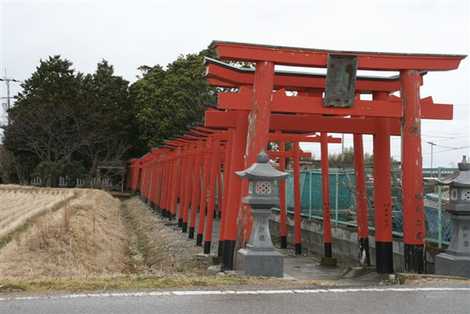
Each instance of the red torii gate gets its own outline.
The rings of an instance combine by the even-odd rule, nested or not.
[[[137,191],[138,190],[140,174],[140,160],[136,158],[134,158],[129,161],[129,166],[127,184],[128,188],[133,191]]]
[[[232,178],[233,169],[229,163],[223,172],[230,174],[224,177],[224,194],[223,203],[224,213],[222,217],[219,238],[219,255],[224,257],[224,264],[225,266],[227,253],[223,247],[228,243],[234,245],[234,241],[230,238],[237,234],[237,224],[233,222],[237,215],[225,209],[231,201],[237,201],[237,198],[230,198],[235,195],[230,180]],[[272,158],[279,157],[281,160],[290,157],[294,159],[294,182],[296,186],[295,208],[294,213],[295,220],[294,227],[296,253],[301,254],[301,221],[300,178],[300,168],[299,161],[301,156],[310,156],[310,153],[302,153],[296,144],[293,152],[283,152],[267,151]],[[273,142],[278,141],[283,143],[287,141],[295,143],[302,142],[322,142],[322,146],[328,143],[340,143],[340,138],[314,136],[314,137],[303,134],[288,134],[276,132],[268,135],[269,139]],[[286,219],[287,214],[285,206],[285,186],[282,180],[280,189],[281,203],[280,235],[283,243],[286,243],[287,232]],[[227,160],[233,161],[233,152],[237,151],[236,141],[241,139],[241,137],[230,137],[230,150],[226,151]],[[249,236],[249,232],[250,228],[244,228],[243,238],[247,240]],[[234,135],[233,129],[228,131],[225,136]],[[204,249],[207,254],[209,249]],[[232,154],[229,159],[229,153]],[[225,256],[222,252],[226,252]],[[233,267],[232,263],[229,267]]]
[[[257,154],[267,147],[269,130],[308,132],[316,131],[325,132],[354,133],[358,152],[362,145],[360,134],[374,134],[374,179],[376,257],[377,271],[381,273],[393,273],[393,258],[391,216],[390,173],[390,135],[402,135],[402,160],[405,266],[408,271],[422,272],[424,268],[424,238],[425,234],[422,180],[420,122],[421,118],[436,119],[452,119],[452,105],[435,104],[431,98],[420,99],[419,90],[422,80],[422,71],[442,71],[456,69],[464,56],[456,55],[406,54],[322,50],[215,41],[211,44],[220,59],[256,63],[255,71],[235,71],[226,66],[212,62],[213,68],[230,72],[216,74],[208,64],[209,82],[217,86],[230,87],[239,87],[238,93],[219,93],[218,107],[226,112],[206,111],[205,126],[214,127],[234,128],[229,185],[231,191],[227,205],[227,218],[232,222],[227,225],[236,224],[236,216],[243,185],[235,179],[234,170],[240,170],[253,162]],[[399,71],[399,78],[358,78],[355,94],[368,93],[373,95],[373,100],[362,100],[357,96],[351,108],[330,107],[323,96],[328,77],[275,73],[274,65],[327,68],[329,56],[339,56],[353,57],[359,70]],[[224,241],[224,267],[233,268],[233,253],[236,238],[233,232]],[[324,235],[325,257],[331,257],[331,246],[327,242],[327,235]],[[357,152],[355,166],[358,171],[363,167]],[[361,181],[356,193],[364,200]],[[285,90],[295,90],[298,95],[287,95]],[[391,96],[391,92],[400,90],[401,97]],[[245,143],[245,164],[243,159]],[[358,208],[364,205],[358,201]]]
[[[194,128],[185,136],[172,140],[138,160],[131,160],[129,185],[171,217],[177,216],[184,232],[189,222],[189,237],[194,236],[196,209],[199,204],[200,216],[197,238],[201,240],[206,215],[208,219],[205,230],[205,250],[211,239],[212,214],[205,215],[206,191],[210,192],[208,212],[213,212],[213,199],[217,180],[219,207],[222,212],[219,251],[223,247],[225,269],[233,267],[233,251],[237,237],[236,221],[241,194],[244,189],[233,173],[245,167],[268,142],[273,140],[268,130],[298,133],[321,132],[321,137],[325,137],[327,132],[354,133],[358,235],[362,247],[368,247],[367,206],[364,183],[362,147],[362,134],[374,134],[376,250],[377,270],[381,272],[393,272],[391,241],[391,209],[390,188],[389,135],[403,135],[402,155],[410,156],[410,162],[403,157],[404,218],[405,263],[408,270],[421,272],[423,267],[424,221],[422,202],[421,161],[419,125],[420,118],[439,119],[452,119],[452,109],[450,105],[435,104],[431,97],[419,99],[419,88],[425,71],[455,69],[464,56],[344,52],[219,42],[213,44],[222,59],[256,62],[256,69],[239,69],[218,61],[207,60],[208,80],[213,85],[238,89],[238,93],[223,93],[219,95],[218,111],[211,110],[206,113],[206,126],[224,129],[224,150],[220,152],[209,144],[208,135],[219,132],[208,128]],[[359,69],[388,70],[400,70],[400,76],[387,78],[357,77],[354,105],[350,108],[325,107],[323,96],[328,76],[286,72],[274,72],[274,64],[326,67],[329,54],[356,56]],[[327,158],[322,158],[325,257],[332,255],[327,182]],[[220,173],[214,160],[223,160],[224,175],[224,189],[222,198]],[[370,93],[374,96],[370,102],[359,99],[362,93]],[[191,180],[182,180],[184,173],[192,174]],[[322,145],[322,157],[327,156],[326,145]],[[403,98],[389,94],[399,90]],[[295,214],[296,229],[301,226]],[[296,250],[301,245],[296,236]],[[300,198],[297,184],[296,200]],[[210,180],[205,181],[209,172]],[[293,152],[285,152],[284,157]]]
[[[210,253],[216,181],[207,179],[218,177],[217,185],[219,205],[219,212],[223,207],[227,197],[228,189],[224,190],[224,197],[221,196],[221,188],[220,172],[217,176],[218,161],[214,162],[214,152],[217,159],[222,157],[224,153],[224,173],[228,173],[228,158],[230,150],[218,151],[211,147],[210,142],[225,141],[226,148],[230,143],[230,132],[224,131],[217,131],[199,127],[191,130],[185,135],[178,138],[166,141],[164,148],[155,149],[141,158],[143,179],[140,186],[142,196],[154,207],[160,208],[164,215],[171,218],[178,214],[178,224],[186,233],[189,219],[189,238],[193,238],[195,229],[197,208],[200,211],[198,229],[197,245],[202,245],[202,239],[204,233],[204,253]],[[338,143],[341,139],[331,138],[322,139],[318,136],[309,136],[298,134],[273,133],[269,135],[272,141],[291,142],[301,141],[306,142],[329,142]],[[270,152],[270,156],[279,158],[294,157],[295,181],[299,185],[299,169],[298,165],[299,157],[311,154],[301,153],[298,148],[292,152]],[[300,248],[300,196],[295,199],[295,234]],[[219,238],[219,252],[221,256],[224,235],[224,231],[227,227],[225,221],[225,215],[222,215]],[[200,158],[205,159],[205,171],[200,170]],[[285,226],[285,205],[283,209],[284,219],[280,224]],[[178,212],[176,209],[177,198],[179,198],[179,205]],[[188,177],[187,173],[194,174],[186,180],[180,179]],[[199,177],[199,173],[203,174],[202,181]],[[225,176],[226,183],[230,176]],[[208,200],[203,196],[209,194]],[[200,204],[198,197],[200,191]],[[207,204],[207,216],[205,210]],[[208,149],[204,152],[203,147]],[[187,218],[191,212],[190,219]]]

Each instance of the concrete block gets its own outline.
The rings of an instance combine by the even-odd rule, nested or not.
[[[441,275],[461,276],[463,277],[470,278],[470,256],[463,256],[453,255],[446,253],[442,253],[435,256],[435,273]]]
[[[247,249],[240,249],[237,253],[238,267],[245,275],[252,276],[258,276],[283,277],[283,255],[275,250],[265,251],[258,251]]]
[[[337,259],[333,257],[329,257],[323,256],[321,259],[320,264],[321,266],[332,267],[336,267],[337,265]]]

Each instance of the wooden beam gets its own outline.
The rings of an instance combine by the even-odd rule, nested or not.
[[[275,141],[296,142],[319,142],[321,141],[320,136],[308,136],[296,134],[288,134],[278,133],[274,132],[276,133],[270,133],[269,138],[270,141]],[[328,138],[328,142],[331,143],[341,143],[341,138],[337,138],[330,136]]]
[[[291,132],[310,132],[317,131],[335,133],[368,134],[375,134],[376,126],[381,120],[377,118],[357,118],[329,117],[314,115],[271,114],[270,125],[271,130],[279,130]],[[236,111],[207,111],[205,114],[205,125],[209,127],[220,128],[231,128],[235,127],[236,115]],[[400,119],[390,119],[390,129],[391,135],[400,136]]]
[[[248,69],[238,68],[213,59],[206,59],[206,76],[210,85],[221,87],[236,87],[253,85],[254,77],[254,69]],[[274,89],[300,90],[309,89],[325,89],[325,85],[326,75],[322,74],[299,73],[291,72],[276,71],[274,79]],[[383,91],[392,92],[400,90],[399,76],[387,77],[366,77],[358,76],[356,79],[356,91],[363,92]],[[422,75],[426,74],[423,71]]]
[[[297,153],[293,151],[280,152],[272,151],[268,151],[268,154],[270,158],[286,157],[286,158],[299,157],[311,158],[312,155],[311,152],[303,152]]]
[[[344,108],[324,107],[323,102],[323,98],[319,97],[305,96],[287,96],[284,90],[280,90],[272,94],[271,112],[285,113],[318,114],[344,116],[356,116],[373,117],[396,118],[401,118],[403,114],[400,97],[392,97],[388,100],[363,100],[355,99],[352,108]],[[237,93],[219,93],[218,98],[218,106],[220,109],[243,110],[251,110],[252,96],[252,90],[244,88]],[[421,100],[422,114],[422,119],[429,119],[452,120],[453,116],[453,106],[448,104],[435,104],[430,96]]]
[[[439,71],[452,70],[457,68],[460,62],[466,55],[423,54],[373,52],[343,51],[301,48],[276,46],[216,41],[211,44],[220,59],[227,60],[255,62],[266,61],[282,65],[316,67],[327,68],[327,58],[329,54],[351,55],[357,57],[358,69],[367,70],[376,70],[395,71],[408,69],[413,70]]]

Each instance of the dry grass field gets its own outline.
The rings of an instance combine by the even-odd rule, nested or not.
[[[174,223],[159,219],[137,196],[122,202],[104,191],[88,189],[53,189],[0,185],[0,222],[3,236],[0,237],[0,292],[45,291],[89,291],[94,290],[156,288],[258,284],[273,282],[233,275],[219,276],[209,275],[207,269],[209,260],[197,255],[201,251],[187,235],[177,231]]]
[[[126,270],[127,266],[128,247],[127,232],[121,219],[120,210],[120,201],[103,191],[82,189],[49,189],[10,187],[3,187],[0,191],[0,222],[4,236],[0,240],[5,244],[0,249],[0,274],[1,278],[14,277],[28,277],[33,278],[44,277],[85,276],[99,274],[112,274],[121,273]]]
[[[24,225],[30,220],[44,213],[58,208],[62,206],[74,196],[74,192],[70,190],[46,189],[41,189],[28,187],[10,186],[0,186],[0,239],[8,235]]]
[[[207,264],[197,260],[196,254],[201,251],[186,236],[177,232],[154,214],[137,198],[132,198],[123,202],[100,190],[84,189],[55,189],[2,185],[0,189],[0,281],[9,278],[33,279],[42,278],[87,278],[99,276],[145,275],[158,276],[180,275],[184,273],[191,273],[195,275],[205,275],[207,268]]]

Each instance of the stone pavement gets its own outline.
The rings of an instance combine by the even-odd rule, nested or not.
[[[287,249],[278,249],[284,256],[284,278],[288,280],[315,280],[328,281],[337,285],[364,285],[377,284],[384,280],[384,276],[377,275],[374,268],[365,269],[349,263],[339,260],[338,267],[326,267],[320,265],[320,257],[315,255],[304,255],[296,256],[292,247]],[[218,248],[219,218],[214,219],[211,249],[211,254],[206,258],[217,256]],[[182,233],[180,228],[177,228],[176,222],[169,226],[182,237],[187,239],[187,241],[193,241],[195,246],[196,241],[187,238],[188,233]],[[196,228],[199,221],[199,214],[197,217]],[[201,246],[201,255],[203,250]],[[219,268],[213,268],[214,271]]]

